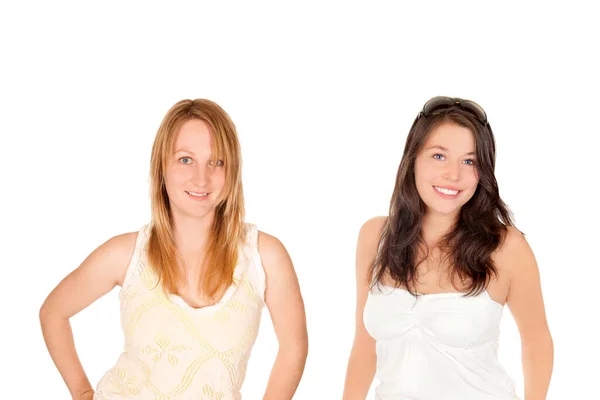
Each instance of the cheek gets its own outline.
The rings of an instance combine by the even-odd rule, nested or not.
[[[176,168],[168,168],[165,172],[165,185],[169,191],[169,188],[174,188],[181,185],[182,183],[186,181],[185,171],[182,171]]]
[[[472,191],[475,191],[478,185],[479,181],[479,177],[477,172],[474,168],[472,173],[466,175],[466,179],[465,180],[468,186],[472,188]]]
[[[212,177],[212,182],[214,186],[220,188],[218,189],[222,190],[225,184],[226,174],[224,169],[221,169],[216,171]]]
[[[433,180],[439,175],[434,167],[427,165],[427,163],[423,161],[415,163],[415,181],[417,185],[428,184]]]

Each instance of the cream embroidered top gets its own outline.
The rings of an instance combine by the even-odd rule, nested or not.
[[[155,275],[147,264],[146,245],[150,229],[148,225],[139,232],[134,252],[120,292],[121,318],[125,341],[125,347],[115,366],[102,377],[97,386],[94,400],[236,400],[241,399],[240,391],[250,353],[258,332],[261,314],[264,304],[265,276],[257,246],[258,231],[254,225],[246,224],[246,241],[240,249],[238,263],[234,272],[234,282],[218,303],[202,308],[192,308],[178,296],[165,294]]]

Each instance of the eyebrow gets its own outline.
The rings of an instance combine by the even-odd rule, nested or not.
[[[189,153],[195,156],[195,155],[192,151],[185,149],[178,149],[172,154],[176,154],[180,152],[184,152]]]
[[[427,148],[425,149],[428,150],[435,149],[439,149],[446,152],[450,152],[451,151],[442,146],[438,145],[434,145]],[[469,152],[464,155],[470,156],[475,155],[475,152]]]

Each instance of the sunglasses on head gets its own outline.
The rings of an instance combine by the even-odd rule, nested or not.
[[[487,125],[487,116],[482,107],[473,101],[456,98],[438,96],[432,98],[428,101],[424,105],[420,115],[427,117],[452,107],[459,107],[473,114],[483,125]]]

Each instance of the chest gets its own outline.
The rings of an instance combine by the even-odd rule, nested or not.
[[[228,288],[219,302],[196,309],[181,297],[167,294],[155,282],[134,279],[121,293],[121,319],[126,341],[130,349],[142,350],[147,349],[165,349],[169,348],[193,350],[194,353],[201,352],[227,351],[245,344],[252,343],[257,334],[264,302],[252,290],[245,275],[240,281]]]
[[[441,294],[448,293],[465,292],[469,291],[470,279],[461,280],[460,275],[452,273],[451,266],[447,258],[443,257],[438,253],[435,253],[421,262],[416,269],[416,280],[414,289],[417,293],[430,294]],[[502,304],[506,302],[509,286],[509,281],[496,261],[498,275],[492,275],[486,287],[487,294],[495,302]],[[383,279],[383,284],[389,286],[396,286],[394,282],[388,277]]]
[[[373,288],[368,296],[363,316],[366,329],[373,338],[379,341],[395,340],[400,341],[416,336],[420,338],[444,344],[451,347],[462,348],[475,347],[493,341],[498,338],[500,321],[503,307],[492,300],[486,292],[474,297],[466,297],[462,294],[454,292],[415,296],[403,289],[393,288],[381,285]]]
[[[198,292],[197,288],[190,286],[181,287],[178,294],[175,296],[170,296],[173,298],[178,298],[177,302],[184,303],[193,309],[200,309],[212,306],[220,302],[220,300],[223,296],[223,292],[219,295],[212,298],[203,294]]]

